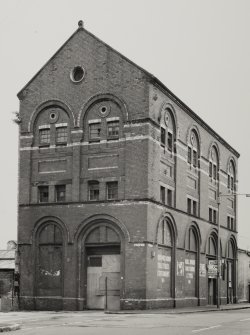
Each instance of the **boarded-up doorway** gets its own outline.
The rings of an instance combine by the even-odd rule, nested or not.
[[[104,255],[92,255],[88,256],[87,275],[87,309],[99,309],[120,310],[120,255],[108,255],[102,254]]]

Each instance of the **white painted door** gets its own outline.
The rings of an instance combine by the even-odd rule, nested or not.
[[[96,256],[88,256],[87,279],[87,308],[92,309],[105,309],[106,305],[108,310],[116,310],[120,309],[120,255],[100,255]]]

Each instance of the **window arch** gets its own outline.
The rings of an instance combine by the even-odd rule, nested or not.
[[[176,136],[175,122],[171,108],[167,106],[163,106],[163,111],[161,115],[161,145],[165,147],[166,146],[168,151],[172,153],[173,151],[174,153],[174,143]]]
[[[214,235],[210,235],[208,241],[207,251],[207,255],[214,257],[217,255],[217,241],[215,236]]]
[[[231,239],[228,241],[227,248],[227,258],[232,259],[236,258],[235,257],[235,247],[233,242]]]
[[[188,163],[194,167],[199,167],[199,158],[200,154],[199,145],[199,141],[197,132],[193,129],[190,133],[190,134],[188,142]]]
[[[48,147],[52,145],[63,146],[67,145],[70,141],[70,119],[68,113],[64,109],[57,105],[49,105],[40,111],[37,115],[34,124],[34,145],[40,147]]]
[[[217,181],[219,178],[219,173],[218,175],[219,167],[219,158],[217,148],[213,145],[210,152],[209,163],[209,176],[211,179],[212,180]]]
[[[158,233],[157,240],[158,244],[166,246],[172,247],[173,243],[173,239],[172,234],[170,228],[170,224],[169,220],[165,219],[161,221],[158,228]]]
[[[230,160],[228,170],[228,180],[227,184],[228,190],[232,191],[233,192],[237,191],[236,190],[236,175],[235,166],[232,160]]]
[[[124,123],[127,118],[127,114],[126,110],[125,105],[121,103],[118,99],[111,95],[107,94],[94,97],[85,105],[81,113],[79,122],[83,126],[84,130],[84,140],[90,142],[99,142],[103,140],[111,141],[118,140],[123,137],[123,127]]]
[[[52,222],[47,222],[38,233],[37,240],[38,247],[37,264],[37,296],[62,296],[62,281],[63,263],[62,259],[63,247],[63,237],[62,232],[58,225]]]

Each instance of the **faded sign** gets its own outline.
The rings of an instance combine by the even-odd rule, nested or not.
[[[209,260],[208,263],[208,278],[216,278],[217,276],[218,269],[217,264],[217,260]]]

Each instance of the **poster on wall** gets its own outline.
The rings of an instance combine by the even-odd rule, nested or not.
[[[209,260],[208,263],[208,278],[216,278],[217,276],[218,267],[217,266],[217,260]]]
[[[177,272],[177,276],[184,276],[184,262],[178,262],[177,260],[177,269],[176,267]]]

